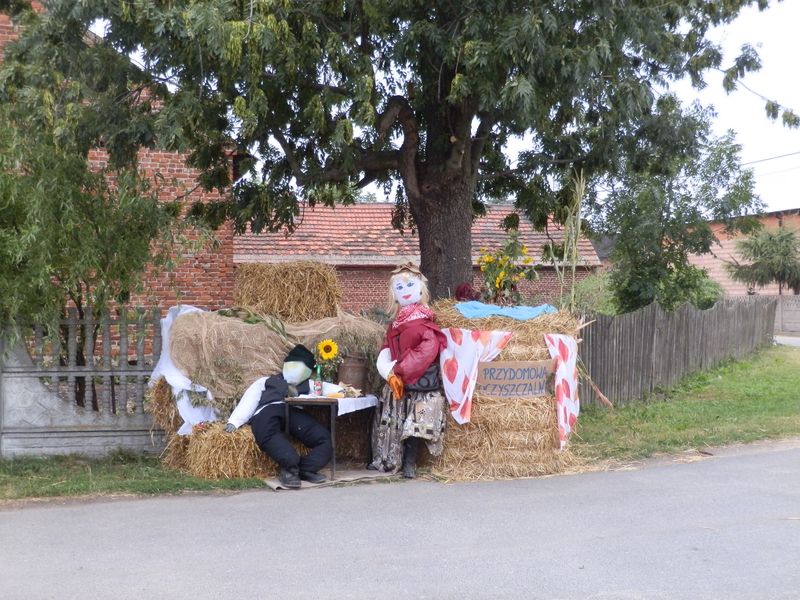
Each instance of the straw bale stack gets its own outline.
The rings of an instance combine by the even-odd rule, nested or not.
[[[225,311],[188,313],[176,318],[170,332],[170,350],[173,363],[193,381],[207,387],[215,397],[213,404],[221,420],[188,436],[177,436],[176,432],[181,423],[169,385],[161,379],[151,391],[148,411],[152,413],[157,426],[165,430],[169,439],[162,459],[167,466],[184,470],[203,478],[262,477],[274,475],[277,467],[257,448],[249,427],[243,427],[234,434],[226,434],[220,430],[244,391],[252,382],[263,376],[280,373],[284,357],[295,343],[302,343],[312,349],[321,339],[332,338],[338,342],[343,351],[350,350],[367,357],[368,382],[379,379],[373,361],[384,338],[384,327],[371,320],[340,311],[335,316],[301,323],[285,324],[276,318],[235,309]],[[338,459],[366,465],[369,454],[369,410],[343,416],[337,421]],[[329,411],[322,410],[314,416],[327,425]],[[193,403],[208,404],[204,393],[192,398]],[[297,443],[296,447],[301,453],[305,450]],[[371,393],[370,385],[362,393]]]
[[[433,476],[446,480],[498,479],[533,476],[561,472],[575,464],[574,456],[568,451],[558,451],[557,421],[554,395],[526,398],[500,398],[474,394],[471,422],[461,426],[448,417],[444,448],[441,457],[427,459]],[[546,360],[550,357],[543,338],[545,333],[562,333],[576,337],[580,326],[576,318],[565,312],[542,316],[527,322],[498,316],[479,319],[467,319],[456,310],[452,300],[442,300],[432,305],[439,326],[469,329],[513,331],[514,335],[509,343],[495,360],[520,361]]]
[[[161,459],[162,463],[166,468],[176,470],[186,470],[186,458],[190,437],[175,434],[168,436],[166,446],[161,455]]]
[[[296,261],[282,264],[242,264],[237,267],[234,294],[235,305],[263,314],[274,315],[289,323],[296,323],[336,316],[338,306],[341,302],[342,292],[334,268],[324,263],[313,261]]]

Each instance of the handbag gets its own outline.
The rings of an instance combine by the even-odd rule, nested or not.
[[[420,392],[425,392],[434,391],[440,389],[441,385],[440,370],[438,360],[436,360],[429,366],[416,383],[412,384],[406,384],[405,389],[409,391]]]

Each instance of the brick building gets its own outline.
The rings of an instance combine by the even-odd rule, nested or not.
[[[409,261],[419,264],[419,241],[417,235],[409,231],[402,234],[391,226],[392,203],[371,203],[348,206],[305,208],[297,231],[288,236],[283,233],[247,234],[234,238],[234,263],[273,263],[297,260],[316,260],[334,266],[345,291],[344,308],[355,311],[385,304],[389,273],[398,264]],[[486,216],[476,219],[472,229],[472,243],[474,274],[473,283],[477,290],[482,280],[477,260],[481,248],[491,251],[502,247],[508,236],[500,226],[502,219],[514,210],[511,206],[496,205],[488,208]],[[558,297],[560,285],[552,267],[539,267],[540,279],[534,282],[524,282],[521,292],[534,301],[548,301]],[[533,258],[540,260],[543,246],[550,241],[558,243],[564,238],[562,229],[554,225],[548,227],[549,233],[535,231],[531,225],[522,220],[519,239],[528,247]],[[583,278],[601,264],[589,239],[583,238],[579,244],[579,277]]]
[[[741,261],[736,249],[736,242],[747,237],[740,234],[728,235],[724,230],[724,224],[716,222],[710,224],[714,233],[720,242],[712,246],[710,254],[690,256],[690,262],[697,267],[704,268],[712,279],[718,282],[722,287],[726,295],[748,295],[747,284],[731,280],[724,265],[734,259]],[[771,212],[757,218],[766,229],[776,229],[780,227],[785,227],[796,232],[800,233],[800,208]],[[778,287],[775,283],[770,285],[752,290],[759,295],[778,295]],[[791,290],[784,290],[783,294],[792,294]]]

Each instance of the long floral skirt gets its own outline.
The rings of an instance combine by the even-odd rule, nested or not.
[[[430,455],[438,456],[442,453],[446,418],[444,397],[440,391],[424,392],[407,392],[399,402],[394,400],[389,386],[385,385],[381,394],[380,403],[376,409],[372,432],[372,447],[373,459],[370,467],[387,472],[396,472],[402,467],[403,441],[408,438],[413,437],[424,439]]]

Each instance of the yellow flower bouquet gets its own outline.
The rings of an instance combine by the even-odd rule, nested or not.
[[[336,382],[339,367],[342,362],[342,356],[339,350],[338,344],[332,339],[325,339],[316,344],[316,360],[320,370],[321,376],[324,381]]]

